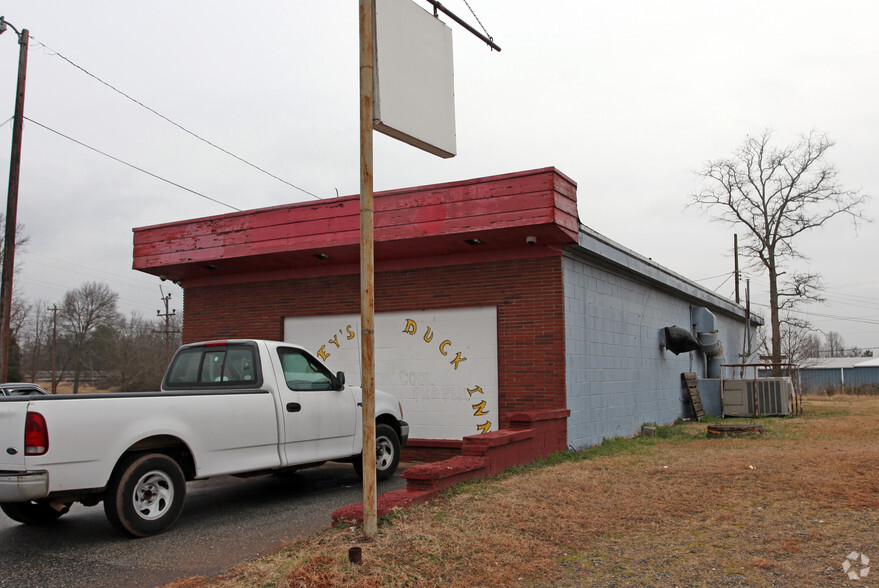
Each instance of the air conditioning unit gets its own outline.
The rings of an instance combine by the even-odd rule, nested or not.
[[[722,384],[722,414],[726,417],[786,416],[791,414],[793,405],[794,393],[793,383],[789,377],[770,377],[755,379],[723,379]],[[757,405],[755,413],[755,388]]]

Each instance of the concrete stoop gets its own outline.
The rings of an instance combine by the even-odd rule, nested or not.
[[[397,508],[404,508],[429,501],[437,496],[444,490],[461,482],[495,475],[513,466],[531,463],[537,459],[565,449],[567,445],[567,419],[570,414],[569,409],[547,409],[515,413],[510,416],[510,428],[464,438],[460,455],[440,462],[421,464],[408,468],[400,476],[407,481],[407,487],[380,495],[377,500],[379,518]],[[341,508],[332,514],[334,525],[359,524],[363,519],[362,502]]]

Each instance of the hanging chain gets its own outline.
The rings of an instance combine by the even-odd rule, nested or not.
[[[469,0],[464,0],[465,4],[480,26],[484,32],[486,36],[491,40],[493,40],[493,38],[488,32],[479,18],[473,10],[468,1]]]

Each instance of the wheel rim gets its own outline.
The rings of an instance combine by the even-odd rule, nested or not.
[[[377,470],[383,470],[387,468],[392,464],[394,457],[394,450],[393,445],[388,437],[378,437],[376,440],[376,446]]]
[[[135,510],[143,519],[152,520],[158,519],[166,513],[173,503],[174,495],[174,486],[170,477],[164,472],[156,470],[147,473],[141,477],[135,487],[133,495],[133,505]]]

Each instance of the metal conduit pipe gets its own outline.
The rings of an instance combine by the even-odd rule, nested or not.
[[[701,350],[705,354],[707,361],[706,374],[708,378],[721,378],[721,366],[723,363],[724,347],[718,336],[718,331],[715,326],[715,317],[707,308],[701,307],[695,307],[692,311],[692,316],[698,340],[701,346]]]

